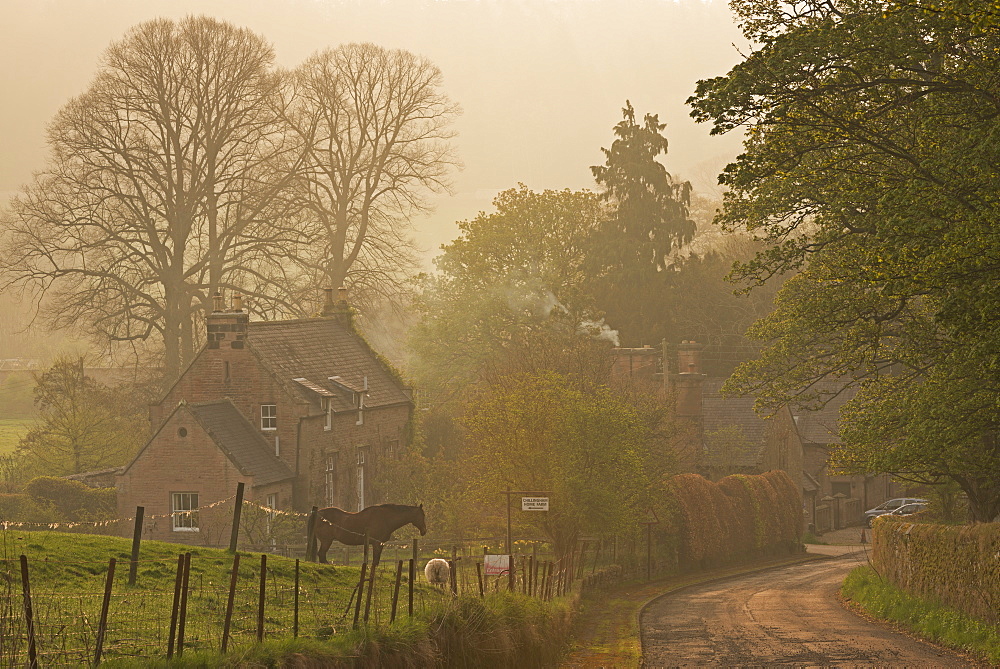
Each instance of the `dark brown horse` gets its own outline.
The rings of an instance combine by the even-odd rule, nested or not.
[[[311,550],[319,543],[317,555],[321,563],[327,563],[327,552],[333,540],[349,546],[364,545],[367,539],[372,544],[373,568],[377,566],[383,547],[383,542],[388,541],[394,531],[407,524],[413,524],[423,537],[426,533],[425,517],[422,505],[410,506],[391,504],[382,504],[368,507],[358,512],[348,512],[335,507],[322,508],[317,511],[313,522]]]

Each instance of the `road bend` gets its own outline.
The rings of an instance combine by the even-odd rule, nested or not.
[[[845,609],[836,596],[846,574],[865,559],[861,552],[832,559],[808,562],[687,588],[661,597],[650,603],[639,616],[644,665],[650,667],[706,666],[833,666],[948,667],[971,666],[965,658],[870,622]]]

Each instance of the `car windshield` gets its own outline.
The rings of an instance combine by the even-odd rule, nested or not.
[[[901,506],[903,500],[896,499],[885,501],[882,505],[876,507],[876,510],[894,510]]]

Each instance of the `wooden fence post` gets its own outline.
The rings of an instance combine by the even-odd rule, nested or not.
[[[257,623],[257,641],[262,643],[264,634],[264,613],[266,586],[267,554],[261,554],[260,571],[260,580]]]
[[[167,656],[167,660],[171,659],[173,655],[177,622],[178,618],[181,589],[183,579],[184,557],[183,553],[178,555],[178,562],[176,571],[174,593],[171,614],[171,618],[168,643]]]
[[[224,621],[224,625],[221,649],[221,653],[225,653],[227,649],[234,606],[235,593],[237,584],[240,556],[238,552],[234,556],[226,612]]]
[[[94,665],[98,666],[100,662],[107,625],[107,620],[115,569],[116,561],[114,557],[109,560],[109,565],[101,611],[95,645],[95,654]]]
[[[128,581],[129,586],[135,585],[142,530],[143,526],[144,506],[137,506],[135,517],[131,557]]]
[[[353,623],[353,628],[357,629],[359,621],[361,608],[361,601],[365,589],[366,575],[368,565],[367,561],[362,563],[359,582],[357,588],[357,600],[355,604],[355,609]]]
[[[295,562],[294,583],[294,594],[293,617],[293,638],[297,638],[298,634],[299,618],[299,601],[300,569],[300,562],[297,558]]]
[[[485,596],[484,590],[484,586],[482,568],[483,564],[476,560],[477,576],[479,592],[481,598]]]
[[[392,624],[396,617],[399,593],[401,582],[403,564],[403,560],[397,560],[397,565],[395,577],[390,616],[390,624]]]
[[[367,592],[364,616],[363,621],[367,624],[369,620],[369,616],[373,594],[375,588],[376,566],[373,554],[373,561],[369,576],[368,592]]]
[[[235,553],[237,549],[240,521],[244,496],[244,482],[238,482],[234,508],[229,551],[231,553]]]
[[[414,593],[415,563],[415,559],[411,558],[409,561],[408,586],[408,614],[411,618],[414,614],[414,609],[413,605]],[[414,542],[414,552],[416,552],[416,542]]]
[[[178,624],[177,645],[177,654],[179,658],[183,653],[183,647],[186,619],[187,602],[190,571],[190,565],[191,553],[189,552],[184,554],[184,564],[182,582],[182,586]]]
[[[23,603],[26,627],[28,639],[28,665],[29,669],[37,669],[38,665],[37,660],[36,640],[35,633],[32,602],[30,591],[28,564],[28,560],[26,555],[20,554],[20,562],[22,582]]]
[[[307,546],[306,559],[310,562],[316,562],[317,558],[316,551],[316,546],[314,542],[315,535],[314,524],[318,510],[318,506],[313,506],[310,512],[307,523]]]

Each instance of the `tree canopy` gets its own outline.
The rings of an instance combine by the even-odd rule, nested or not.
[[[135,454],[146,439],[148,431],[145,396],[133,387],[110,387],[85,374],[83,359],[61,358],[37,378],[34,396],[39,417],[17,446],[17,456],[23,458],[27,471],[53,476],[61,476],[122,466]]]
[[[665,336],[662,315],[657,304],[665,289],[673,251],[692,238],[696,226],[689,216],[690,184],[674,180],[657,158],[667,152],[667,139],[662,133],[665,127],[656,114],[646,114],[640,124],[630,103],[626,101],[622,119],[614,128],[615,139],[609,148],[602,148],[606,163],[590,168],[610,209],[592,238],[589,256],[590,289],[607,320],[622,330],[626,346],[658,342]]]
[[[613,336],[591,320],[588,297],[582,292],[587,244],[604,211],[596,195],[586,191],[532,191],[523,185],[501,192],[494,200],[495,213],[481,213],[472,220],[459,222],[460,236],[445,247],[436,262],[439,271],[427,280],[418,305],[423,315],[411,334],[412,370],[421,385],[441,401],[464,389],[465,385],[507,361],[531,354],[533,336],[562,338],[569,349],[578,336]]]
[[[550,510],[536,519],[538,525],[553,542],[557,554],[563,555],[573,548],[581,532],[613,534],[638,527],[654,474],[647,465],[654,439],[649,424],[636,409],[607,387],[582,388],[575,382],[553,373],[509,376],[492,385],[472,404],[465,420],[474,446],[469,452],[473,484],[482,494],[497,498],[499,491],[511,486],[517,490],[550,492]]]
[[[174,379],[202,341],[197,327],[218,292],[243,292],[248,308],[261,315],[302,315],[313,311],[322,288],[357,285],[359,296],[393,293],[412,244],[407,232],[408,216],[423,209],[425,190],[443,188],[454,161],[449,152],[449,124],[457,111],[440,89],[440,74],[432,64],[407,52],[352,44],[316,55],[292,73],[276,69],[272,47],[259,35],[206,16],[178,20],[158,19],[138,25],[109,47],[89,88],[62,108],[49,126],[49,163],[13,201],[0,229],[0,288],[22,288],[35,297],[53,325],[77,327],[105,343],[151,343],[161,349],[167,378]]]
[[[725,76],[700,82],[691,102],[696,119],[712,122],[715,134],[744,128],[746,151],[720,177],[729,190],[721,222],[731,229],[744,228],[761,238],[768,248],[736,271],[738,277],[758,283],[777,273],[798,272],[779,293],[776,310],[757,324],[753,334],[767,343],[761,358],[740,368],[729,387],[758,396],[770,408],[791,400],[810,406],[829,398],[825,388],[856,385],[860,392],[844,413],[844,447],[836,456],[842,468],[856,472],[886,471],[919,482],[954,480],[961,485],[978,520],[993,519],[1000,511],[1000,453],[995,436],[1000,423],[1000,391],[994,379],[1000,361],[999,302],[995,293],[1000,253],[996,212],[997,117],[1000,110],[1000,34],[995,26],[914,4],[872,0],[780,4],[762,0],[741,0],[734,5],[746,36],[757,46]]]

